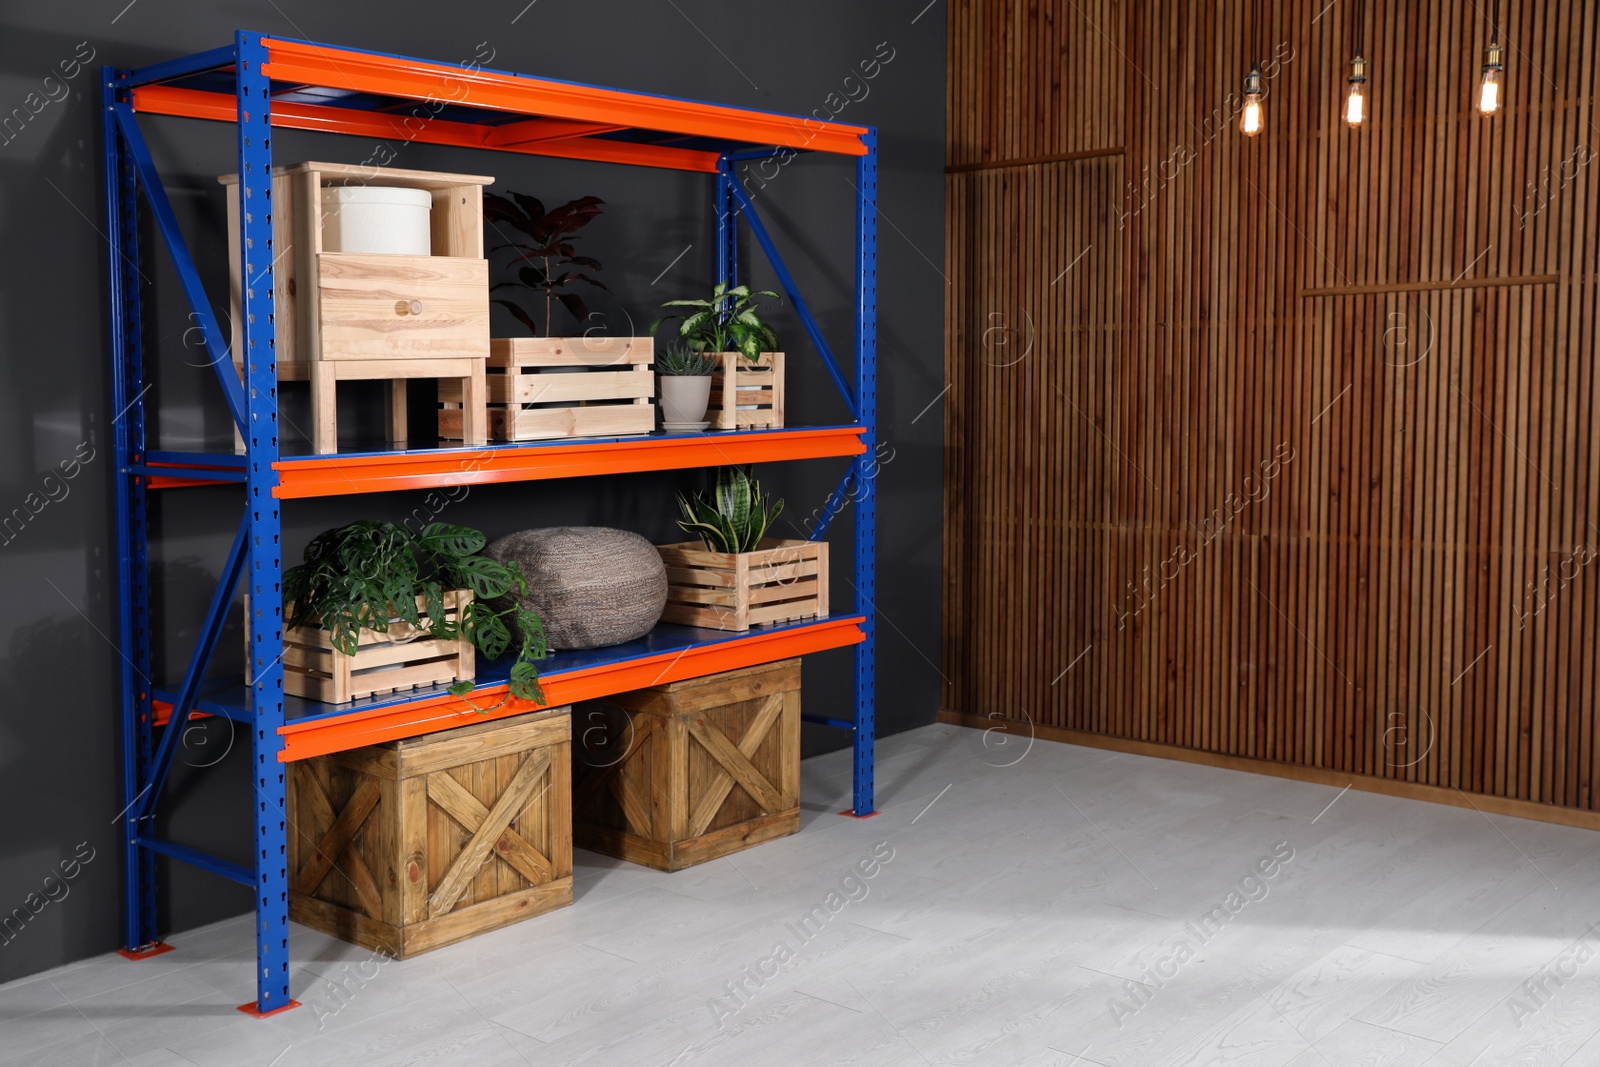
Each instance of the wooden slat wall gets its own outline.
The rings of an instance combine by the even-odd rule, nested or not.
[[[1598,8],[1581,0],[1502,0],[1508,108],[1489,120],[1473,108],[1489,7],[1463,0],[1369,3],[1358,30],[1353,5],[1262,0],[1259,53],[1277,57],[1263,137],[1243,139],[1227,102],[1249,68],[1253,3],[1216,0],[952,0],[949,8],[947,302],[946,707],[954,711],[1595,811],[1596,734],[1600,453],[1595,352],[1600,133],[1595,112]],[[1342,123],[1343,88],[1357,34],[1369,59],[1369,122],[1356,132]]]

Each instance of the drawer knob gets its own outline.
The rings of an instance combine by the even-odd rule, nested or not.
[[[398,301],[396,305],[396,312],[400,315],[407,315],[405,314],[417,315],[421,314],[423,309],[421,301],[413,299],[409,301]]]

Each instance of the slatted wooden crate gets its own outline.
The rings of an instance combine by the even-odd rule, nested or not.
[[[737,353],[719,353],[721,364],[713,374],[708,416],[712,428],[725,430],[763,428],[780,428],[784,426],[784,352],[762,353],[754,364]],[[731,380],[736,388],[727,388]]]
[[[570,708],[564,707],[293,762],[288,790],[290,917],[304,925],[401,959],[567,905],[572,901]]]
[[[657,547],[667,568],[668,600],[662,619],[667,622],[734,631],[746,631],[752,626],[828,615],[828,548],[825,541],[766,539],[758,550],[745,553],[724,553],[707,550],[699,541]]]
[[[587,436],[621,436],[650,433],[655,427],[653,341],[650,337],[493,338],[487,365],[488,422],[493,440],[520,441]],[[440,382],[441,436],[459,436],[460,384]]]
[[[574,707],[574,838],[579,847],[672,872],[799,830],[800,659],[792,659],[703,678],[651,687]]]
[[[363,629],[355,657],[334,648],[327,630],[312,625],[284,630],[283,680],[285,693],[328,703],[344,703],[357,698],[473,679],[475,672],[475,649],[469,637],[433,638],[405,623],[391,622],[387,634]],[[448,590],[444,595],[446,620],[454,622],[474,597],[470,590]],[[423,611],[424,598],[417,597],[418,611]]]

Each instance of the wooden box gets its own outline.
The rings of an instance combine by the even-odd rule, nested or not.
[[[799,830],[800,659],[792,659],[703,678],[656,686],[574,706],[574,840],[577,846],[670,872],[683,869]]]
[[[657,547],[667,569],[668,599],[661,621],[733,631],[746,631],[752,626],[828,615],[828,549],[825,541],[766,539],[756,551],[744,553],[712,552],[697,541]]]
[[[288,793],[289,918],[315,929],[401,959],[558,908],[572,902],[570,709],[563,707],[293,762]]]
[[[316,626],[302,626],[284,630],[283,682],[285,693],[328,703],[344,703],[360,697],[474,679],[475,649],[470,637],[434,638],[404,622],[390,624],[387,634],[364,629],[360,634],[358,651],[353,657],[333,648],[328,631]],[[473,599],[471,590],[448,590],[444,595],[446,620],[454,622]],[[424,598],[416,599],[419,612],[424,608]]]
[[[707,419],[712,429],[727,430],[762,428],[780,428],[784,426],[784,354],[780,352],[761,353],[755,364],[734,352],[718,353],[722,365],[713,373]],[[734,389],[728,387],[730,381],[734,383]]]
[[[650,433],[655,425],[653,355],[652,337],[624,337],[532,338],[492,339],[487,366],[488,426],[493,440],[520,441],[587,436],[618,436]],[[452,429],[460,425],[460,389],[453,383],[440,383],[441,436],[460,436]]]
[[[276,234],[274,281],[278,378],[311,382],[313,447],[319,455],[337,451],[336,387],[339,380],[374,379],[390,382],[389,438],[396,443],[407,440],[405,381],[429,377],[451,382],[468,397],[464,432],[468,443],[486,443],[484,362],[489,354],[488,268],[482,236],[482,187],[493,182],[492,177],[310,162],[273,169],[273,194]],[[430,256],[322,252],[323,189],[338,184],[426,189],[432,194]],[[242,374],[243,338],[240,304],[237,174],[218,179],[229,188],[230,279],[233,359]]]

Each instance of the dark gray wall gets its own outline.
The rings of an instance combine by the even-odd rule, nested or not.
[[[120,946],[119,752],[110,461],[105,249],[97,75],[100,63],[133,67],[230,42],[235,27],[455,62],[493,51],[490,67],[796,113],[845,105],[838,118],[881,128],[880,437],[886,447],[879,492],[879,733],[931,723],[938,701],[943,253],[944,10],[920,0],[875,4],[847,0],[734,8],[704,0],[492,4],[255,2],[171,5],[123,0],[69,5],[37,1],[0,7],[0,169],[0,516],[30,503],[38,514],[0,546],[3,642],[0,654],[0,916],[44,898],[48,877],[85,842],[95,855],[14,938],[0,937],[0,981]],[[710,181],[704,177],[397,144],[396,166],[493,174],[506,187],[554,201],[595,193],[609,208],[584,238],[615,295],[595,302],[614,333],[650,321],[660,300],[694,293],[712,280]],[[847,356],[852,342],[852,166],[824,158],[799,160],[753,192],[833,347]],[[160,493],[152,509],[159,682],[180,671],[238,516],[238,491],[221,488]],[[476,488],[445,517],[497,535],[528,526],[591,522],[631,528],[657,540],[672,536],[671,493],[699,479],[689,474]],[[230,447],[230,425],[192,337],[173,273],[148,231],[145,265],[154,439],[168,447]],[[219,310],[225,308],[225,208],[214,176],[236,169],[231,126],[154,118],[143,125]],[[165,833],[237,859],[247,854],[247,744],[216,722],[187,739],[166,806]],[[184,929],[249,909],[244,889],[177,865],[162,871],[164,929]],[[285,511],[286,560],[318,531],[357,517],[401,519],[422,503],[418,493],[292,503]],[[841,422],[843,411],[790,309],[775,316],[791,356],[791,423]],[[762,478],[788,501],[787,520],[803,523],[843,471],[843,462],[764,468]],[[850,696],[849,656],[835,652],[807,660],[805,700],[813,710],[843,712]],[[365,161],[377,146],[366,140],[284,132],[275,138],[276,160]],[[376,392],[353,390],[343,418],[355,433],[376,426]],[[237,610],[215,669],[237,671],[243,656]],[[291,385],[284,401],[289,447],[308,405]],[[753,242],[742,251],[756,284],[777,289]],[[829,535],[841,564],[849,558],[848,512]],[[893,52],[861,97],[858,64]],[[844,744],[841,734],[807,734],[808,753]],[[833,573],[836,602],[852,599],[844,564]]]

